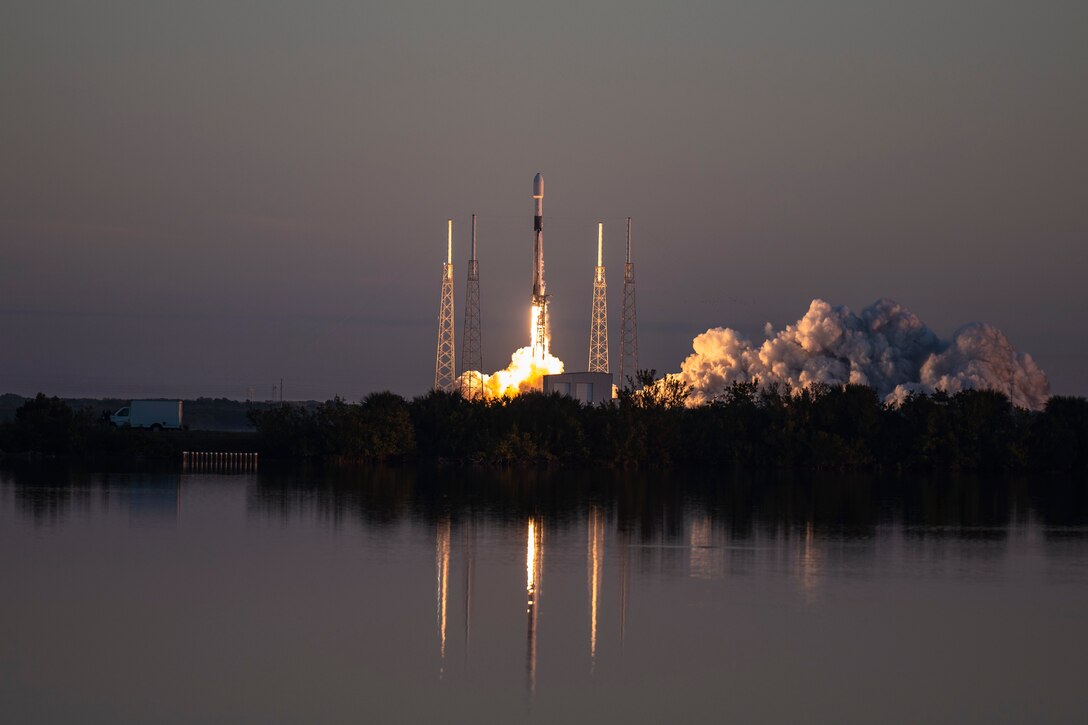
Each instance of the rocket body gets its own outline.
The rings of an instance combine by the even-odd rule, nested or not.
[[[550,335],[548,320],[548,299],[544,277],[543,241],[542,230],[543,176],[538,172],[533,179],[534,221],[534,246],[532,292],[531,303],[532,308],[530,338],[533,358],[543,361],[549,356]]]
[[[536,173],[533,182],[534,218],[534,239],[533,284],[532,300],[533,304],[543,304],[546,293],[546,286],[544,280],[543,242],[542,231],[542,207],[544,188],[542,174]]]

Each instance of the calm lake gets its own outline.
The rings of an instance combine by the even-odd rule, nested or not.
[[[97,473],[33,467],[0,471],[0,716],[3,723],[174,722],[692,722],[1085,722],[1088,717],[1088,485],[1063,479],[727,476],[593,472],[482,472],[387,469],[324,471]]]

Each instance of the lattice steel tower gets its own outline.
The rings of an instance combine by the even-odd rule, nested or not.
[[[472,398],[482,394],[482,378],[478,375],[464,375],[469,371],[483,372],[478,261],[476,251],[476,215],[472,213],[471,222],[471,257],[468,264],[465,310],[465,319],[463,333],[460,391],[463,397]]]
[[[456,379],[454,318],[454,266],[452,262],[452,220],[448,220],[447,262],[443,264],[439,315],[434,390],[455,391]]]
[[[618,383],[621,388],[626,385],[628,376],[634,377],[637,373],[638,367],[638,346],[636,298],[634,267],[631,254],[631,218],[627,217],[626,249],[626,262],[624,268],[624,282],[620,348],[621,354]]]
[[[603,241],[603,224],[599,223],[598,228],[598,244],[597,265],[595,269],[592,302],[588,368],[589,372],[609,372],[609,359],[605,268],[602,261]]]

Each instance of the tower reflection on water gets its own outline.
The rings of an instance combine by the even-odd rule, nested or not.
[[[466,666],[469,660],[471,637],[472,605],[473,604],[472,595],[475,578],[476,538],[476,526],[474,521],[470,521],[462,527],[462,551],[464,562],[464,658]]]
[[[687,569],[690,578],[712,579],[726,576],[727,569],[742,562],[731,560],[730,554],[766,557],[769,563],[790,568],[806,598],[811,598],[818,587],[822,555],[811,519],[798,531],[780,534],[765,546],[730,545],[727,540],[727,530],[708,516],[696,516],[685,522],[681,535],[688,553]],[[585,514],[585,562],[586,604],[588,608],[590,673],[595,673],[599,653],[604,595],[606,514],[603,508],[593,504]],[[539,622],[544,561],[544,525],[542,517],[533,515],[525,519],[524,540],[526,547],[526,689],[530,697],[535,696],[537,673],[537,626]],[[616,529],[615,554],[617,592],[614,602],[618,616],[618,644],[621,652],[626,639],[632,552],[641,559],[642,565],[676,551],[676,546],[665,541],[632,543],[630,531]],[[440,660],[438,675],[445,677],[450,593],[450,558],[453,554],[452,525],[449,518],[442,518],[435,526],[434,554],[435,622]],[[471,519],[459,523],[462,573],[465,661],[468,665],[472,634],[472,599],[477,551],[477,523]]]

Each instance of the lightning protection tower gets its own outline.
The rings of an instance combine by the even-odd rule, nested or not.
[[[621,355],[619,374],[619,383],[621,387],[627,384],[627,376],[633,377],[637,374],[638,364],[638,344],[635,278],[631,252],[631,218],[627,217],[626,247],[626,262],[624,268],[624,281],[620,347]]]
[[[443,264],[440,300],[434,390],[454,391],[456,380],[454,316],[454,266],[452,262],[452,220],[448,220],[447,261]]]
[[[598,228],[598,251],[594,277],[591,318],[588,368],[589,372],[605,373],[609,372],[609,361],[605,269],[602,259],[603,243],[603,224],[599,223]]]
[[[476,214],[471,215],[471,257],[468,264],[465,311],[465,318],[463,334],[461,376],[461,393],[463,397],[473,398],[482,394],[482,380],[478,375],[464,376],[464,372],[471,371],[483,372],[479,280],[479,274],[476,250]]]

